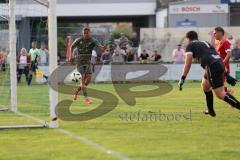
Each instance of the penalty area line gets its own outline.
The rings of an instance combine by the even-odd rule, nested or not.
[[[105,147],[106,146],[101,145],[90,140],[86,138],[68,130],[62,129],[60,128],[56,128],[58,129],[53,129],[58,132],[66,135],[78,140],[87,145],[95,149],[104,153],[120,160],[131,160],[130,158],[126,156],[121,153]],[[34,120],[41,124],[46,124],[46,121],[43,120],[39,118],[32,116],[28,114],[26,114],[19,112],[14,112],[18,115],[20,115]]]
[[[91,141],[88,139],[79,135],[64,129],[56,129],[60,132],[67,135],[79,140],[84,143],[98,150],[114,157],[120,160],[131,160],[129,159],[131,158],[127,157],[121,153],[110,149],[103,146],[92,141]]]

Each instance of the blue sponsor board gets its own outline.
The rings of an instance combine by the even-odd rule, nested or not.
[[[183,21],[178,21],[177,23],[177,27],[197,27],[197,22],[195,21],[191,21],[189,20],[185,21],[187,20]]]

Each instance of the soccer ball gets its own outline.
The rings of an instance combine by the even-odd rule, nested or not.
[[[78,72],[74,72],[71,74],[71,78],[72,82],[77,82],[81,81],[82,77],[82,75]]]

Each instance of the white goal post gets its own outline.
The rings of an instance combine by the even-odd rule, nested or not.
[[[57,67],[57,21],[56,8],[57,0],[49,0],[48,17],[48,25],[49,31],[48,30],[49,42],[49,51],[50,55],[49,60],[49,71],[50,75]],[[58,102],[58,93],[50,87],[49,91],[50,99],[50,111],[51,121],[49,126],[52,128],[58,127],[57,119],[56,110],[55,108]],[[52,84],[58,86],[57,81],[54,81],[56,82]]]
[[[16,29],[15,12],[15,0],[9,0],[9,42],[10,42],[9,46],[10,62],[10,76],[11,100],[11,111],[16,112],[17,112],[17,83],[16,62]]]
[[[16,65],[17,67],[16,58],[16,49],[17,43],[16,26],[15,9],[16,1],[14,0],[9,0],[9,37],[10,45],[9,43],[10,65],[10,88],[11,92],[10,96],[11,98],[10,105],[10,109],[12,112],[19,113],[18,111],[17,94],[17,78]],[[43,6],[48,7],[48,39],[49,45],[49,69],[50,75],[57,67],[57,21],[56,8],[57,0],[48,0],[48,4],[45,3],[40,0],[33,0],[36,2],[40,3],[41,5],[46,4]],[[50,87],[49,88],[50,110],[51,122],[49,123],[49,127],[52,128],[57,128],[58,126],[57,115],[55,109],[56,106],[58,102],[58,93]],[[30,125],[28,126],[8,126],[5,128],[35,128],[39,126],[34,125]],[[44,123],[43,125],[39,125],[45,127]],[[54,84],[52,85],[56,85],[58,84]]]

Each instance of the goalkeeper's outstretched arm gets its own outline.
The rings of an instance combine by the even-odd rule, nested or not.
[[[186,77],[190,70],[192,62],[193,57],[192,53],[188,52],[190,53],[187,52],[186,54],[184,67],[182,72],[182,76],[178,84],[179,85],[179,89],[182,90],[182,87],[186,78]]]
[[[190,70],[192,62],[193,57],[191,53],[186,53],[185,63],[184,66],[182,74],[182,76],[185,76],[186,77]]]

